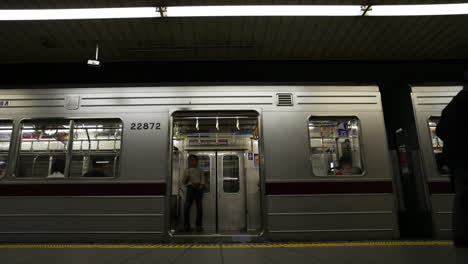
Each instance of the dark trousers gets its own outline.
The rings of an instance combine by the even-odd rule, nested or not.
[[[194,201],[195,201],[197,210],[196,217],[196,226],[198,227],[202,227],[203,212],[202,203],[203,193],[203,189],[189,185],[188,187],[187,185],[187,195],[185,200],[184,211],[184,221],[185,227],[190,227],[190,210]]]
[[[468,166],[463,164],[462,165],[456,166],[451,169],[454,181],[455,181],[455,191],[456,191],[454,203],[453,214],[453,230],[454,240],[455,244],[459,244],[468,245]]]

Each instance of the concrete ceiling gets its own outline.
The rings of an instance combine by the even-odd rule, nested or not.
[[[0,63],[69,62],[82,62],[94,56],[94,43],[99,42],[101,49],[101,61],[106,62],[141,61],[218,61],[313,60],[350,60],[354,61],[365,60],[468,60],[468,15],[456,16],[396,17],[236,17],[124,19],[59,21],[0,21]],[[108,7],[172,5],[269,4],[280,4],[286,1],[264,0],[251,1],[243,0],[217,1],[211,0],[198,1],[182,0],[160,1],[140,0],[1,0],[0,9],[29,8],[75,8]],[[346,0],[324,1],[320,0],[288,1],[289,4],[364,4],[370,1]],[[385,0],[373,1],[380,4],[460,3],[464,1]]]

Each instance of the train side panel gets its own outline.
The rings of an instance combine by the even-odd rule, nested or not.
[[[263,114],[263,123],[266,172],[265,171],[268,212],[267,220],[270,237],[277,239],[315,239],[319,240],[330,239],[389,239],[398,237],[398,227],[396,217],[396,207],[390,162],[380,101],[379,92],[329,93],[298,92],[297,104],[293,112],[291,109],[269,111],[265,110]],[[309,134],[307,124],[309,117],[356,117],[359,121],[361,133],[364,174],[360,176],[336,177],[324,177],[314,176],[310,159]]]
[[[119,118],[123,121],[122,151],[120,159],[120,174],[114,179],[72,179],[36,180],[16,179],[12,175],[17,157],[13,156],[10,162],[10,175],[0,180],[0,212],[1,218],[0,241],[37,241],[136,240],[171,240],[167,233],[169,215],[167,194],[170,178],[170,137],[171,113],[180,110],[256,110],[261,116],[261,154],[264,162],[261,166],[263,201],[263,228],[267,237],[275,239],[291,238],[343,240],[349,239],[394,238],[398,236],[395,198],[380,98],[377,87],[296,87],[197,87],[155,87],[123,89],[119,88],[2,90],[2,100],[9,100],[9,106],[3,108],[0,118],[15,120],[15,133],[19,133],[19,121],[30,118]],[[313,177],[310,157],[308,121],[311,116],[353,116],[359,119],[364,175],[354,177]],[[276,106],[276,93],[292,93],[294,106]],[[160,123],[160,129],[150,130],[132,129],[132,123]],[[73,105],[78,99],[78,106]]]
[[[433,221],[433,230],[436,237],[441,238],[451,238],[452,225],[451,222],[452,215],[453,195],[450,190],[450,185],[448,175],[445,175],[439,171],[433,145],[433,137],[430,130],[429,124],[430,118],[439,118],[444,108],[463,87],[433,86],[435,87],[412,87],[412,96],[413,104],[417,126],[421,160],[427,186],[427,199],[431,209],[431,213]]]

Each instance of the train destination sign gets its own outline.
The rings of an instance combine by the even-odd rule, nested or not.
[[[189,141],[189,145],[193,146],[194,145],[228,145],[228,139],[190,139]]]

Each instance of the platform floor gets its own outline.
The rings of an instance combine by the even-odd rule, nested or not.
[[[299,263],[318,264],[348,264],[352,263],[361,264],[413,264],[417,263],[432,264],[440,263],[445,264],[468,264],[468,249],[455,248],[449,241],[425,241],[421,242],[403,241],[394,241],[392,242],[365,242],[331,243],[241,244],[179,244],[129,245],[117,244],[113,245],[105,244],[68,244],[64,245],[48,244],[0,244],[0,263],[23,263],[46,264],[54,263],[81,264],[120,264],[135,263],[139,264],[192,263],[213,264],[217,263],[226,264],[280,263],[293,264]]]

